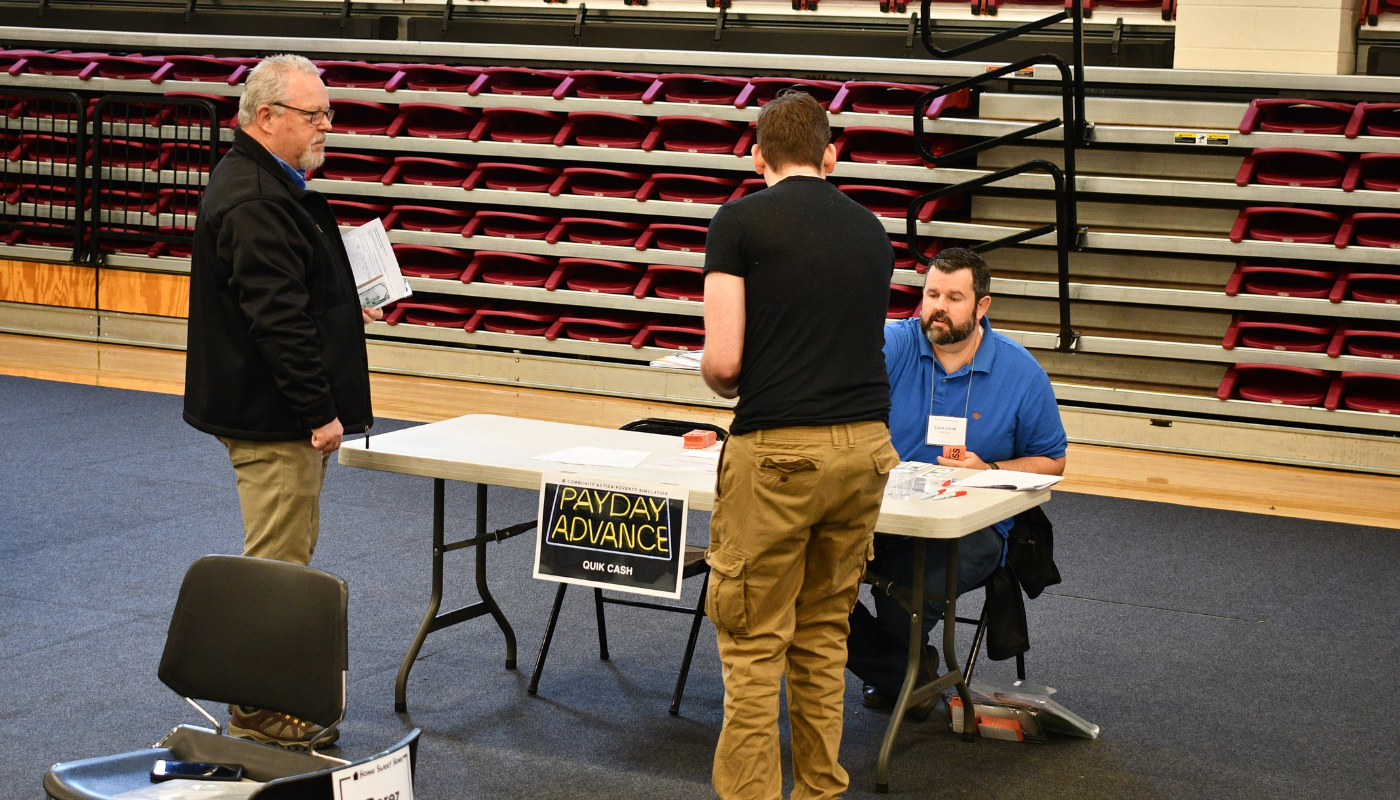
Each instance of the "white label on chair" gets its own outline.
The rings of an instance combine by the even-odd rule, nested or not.
[[[373,760],[350,766],[332,773],[333,800],[413,800],[413,785],[409,747],[406,746],[394,752]]]

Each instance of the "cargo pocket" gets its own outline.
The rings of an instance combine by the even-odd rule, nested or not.
[[[716,628],[730,633],[743,635],[748,633],[747,594],[745,582],[745,561],[743,557],[721,548],[711,550],[705,555],[710,571],[705,612]]]
[[[793,454],[770,454],[757,457],[758,472],[761,482],[770,488],[785,489],[791,483],[800,483],[816,477],[821,466],[818,461],[808,456]]]
[[[887,442],[873,454],[874,465],[877,473],[881,475],[888,475],[900,462],[899,454],[892,444]]]

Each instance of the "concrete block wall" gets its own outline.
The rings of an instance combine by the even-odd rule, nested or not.
[[[1360,0],[1179,0],[1176,29],[1174,66],[1179,69],[1236,70],[1320,74],[1351,74],[1355,72],[1356,34]]]

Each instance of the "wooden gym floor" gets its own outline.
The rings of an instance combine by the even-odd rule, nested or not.
[[[1066,477],[1055,490],[1370,526],[1400,528],[1400,478],[1114,448],[1070,444]],[[378,416],[426,422],[472,413],[488,413],[614,427],[638,417],[665,416],[728,424],[732,414],[713,409],[580,394],[373,373],[373,403]],[[184,352],[35,337],[0,334],[0,374],[155,392],[178,394],[183,390]]]

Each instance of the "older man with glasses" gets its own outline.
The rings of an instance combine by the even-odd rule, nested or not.
[[[245,535],[244,555],[308,564],[319,536],[319,498],[330,455],[340,446],[343,434],[367,431],[373,422],[363,326],[382,314],[362,307],[335,217],[323,195],[306,188],[305,171],[320,166],[333,114],[317,68],[301,55],[276,55],[263,60],[247,77],[232,147],[213,170],[200,205],[192,257],[184,418],[191,426],[216,436],[226,448],[236,474]],[[311,723],[265,710],[234,707],[230,733],[289,747],[303,747],[320,729]],[[335,730],[321,742],[334,741]]]

